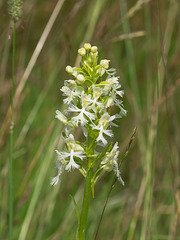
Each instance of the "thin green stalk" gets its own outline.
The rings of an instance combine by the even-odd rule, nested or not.
[[[159,78],[157,78],[156,95],[156,99],[157,105],[155,115],[155,127],[154,131],[155,131],[153,152],[152,159],[153,157],[152,166],[152,176],[151,187],[151,191],[150,208],[150,217],[149,224],[150,232],[150,236],[149,240],[151,237],[153,226],[153,213],[152,209],[153,205],[153,197],[155,176],[155,172],[156,158],[157,151],[158,131],[159,112]]]
[[[85,238],[85,234],[87,219],[89,206],[91,194],[91,181],[93,174],[93,169],[88,169],[87,172],[85,180],[85,184],[84,195],[82,209],[81,214],[79,227],[78,232],[79,237],[78,240],[84,240]]]
[[[85,238],[85,234],[87,219],[91,194],[92,185],[93,171],[92,165],[93,157],[88,157],[87,160],[87,170],[85,180],[85,184],[83,201],[81,213],[79,226],[78,227],[78,240],[84,240]],[[88,148],[87,146],[88,151],[88,155],[92,155],[94,152],[94,146],[91,144],[95,142],[94,141],[89,135],[88,140]]]
[[[13,238],[13,147],[14,143],[13,139],[14,131],[14,82],[15,64],[15,37],[16,27],[16,23],[14,23],[13,30],[13,46],[12,65],[12,81],[11,100],[11,113],[10,132],[10,140],[9,159],[9,240],[12,240]]]

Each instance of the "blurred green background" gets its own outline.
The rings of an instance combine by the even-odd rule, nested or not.
[[[77,226],[77,218],[70,194],[75,198],[79,208],[81,208],[84,179],[78,171],[63,174],[60,184],[55,187],[50,187],[50,178],[56,175],[55,165],[56,159],[55,149],[63,150],[62,127],[60,122],[54,118],[56,109],[63,110],[62,94],[59,90],[68,77],[65,71],[66,65],[76,66],[79,62],[77,51],[85,41],[98,46],[101,58],[111,59],[110,66],[116,68],[122,87],[125,91],[124,104],[128,112],[127,116],[119,120],[119,128],[115,130],[115,136],[114,141],[119,141],[120,151],[120,158],[122,158],[135,126],[137,126],[137,136],[133,142],[128,155],[121,168],[121,174],[126,184],[123,188],[118,182],[111,193],[98,235],[98,239],[109,240],[129,240],[164,239],[173,240],[180,239],[180,108],[178,104],[180,91],[180,2],[176,0],[111,0],[94,0],[90,1],[82,0],[30,0],[24,2],[23,15],[21,20],[17,23],[16,40],[15,96],[14,167],[13,171],[14,193],[14,217],[13,221],[14,239],[23,240],[60,240],[74,240]],[[0,146],[0,239],[8,239],[8,171],[10,110],[12,41],[8,36],[12,34],[12,25],[7,9],[7,1],[1,0],[0,7]],[[91,200],[88,222],[87,239],[94,239],[101,212],[113,179],[113,173],[105,173],[95,186],[95,198]]]

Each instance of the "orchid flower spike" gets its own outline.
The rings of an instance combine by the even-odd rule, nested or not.
[[[79,67],[66,66],[66,71],[72,77],[68,80],[65,80],[64,85],[60,90],[62,91],[64,98],[65,110],[62,112],[57,109],[55,117],[64,125],[65,132],[63,135],[66,148],[60,151],[56,150],[57,158],[57,176],[51,179],[51,185],[56,185],[59,181],[60,174],[65,171],[79,170],[86,179],[86,174],[89,169],[93,169],[93,174],[94,184],[102,171],[100,170],[113,171],[118,179],[124,186],[124,182],[121,177],[118,165],[118,160],[119,150],[118,143],[112,144],[113,132],[113,128],[118,126],[116,121],[126,115],[122,100],[125,91],[121,89],[121,85],[115,69],[110,67],[110,60],[104,59],[98,60],[98,46],[93,46],[89,43],[86,43],[77,51],[81,58],[81,62]],[[74,131],[80,127],[84,135],[84,141],[80,142],[75,138]],[[115,106],[118,112],[115,114],[111,114],[111,108]],[[103,149],[102,152],[97,152],[100,147]]]

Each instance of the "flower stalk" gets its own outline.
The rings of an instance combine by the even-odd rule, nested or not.
[[[119,77],[116,77],[116,70],[112,68],[109,68],[109,60],[106,59],[98,60],[98,48],[89,43],[85,43],[84,48],[80,48],[78,52],[82,59],[79,67],[66,66],[66,70],[69,75],[73,75],[71,79],[65,81],[64,86],[60,89],[65,97],[63,101],[67,106],[66,110],[62,113],[58,110],[56,112],[56,118],[65,125],[63,136],[66,144],[66,151],[56,151],[58,157],[57,166],[58,172],[57,176],[51,179],[51,185],[56,185],[59,181],[59,177],[64,170],[70,171],[77,169],[82,173],[85,178],[85,184],[83,201],[77,235],[77,240],[84,240],[91,194],[94,198],[94,186],[102,171],[111,171],[113,170],[119,181],[124,185],[124,183],[121,177],[117,162],[119,152],[118,143],[113,144],[109,142],[113,135],[112,127],[116,127],[118,126],[115,121],[127,114],[122,103],[122,98],[124,93],[119,82]],[[78,142],[73,134],[74,130],[79,127],[81,127],[84,137],[84,142]],[[117,114],[113,115],[111,110],[114,105],[120,110]]]
[[[80,219],[80,221],[78,229],[78,240],[84,240],[85,238],[85,232],[86,228],[87,220],[88,213],[90,200],[91,194],[91,185],[93,173],[93,169],[92,168],[88,170],[86,174],[85,183],[84,194],[82,208]]]
[[[14,84],[15,66],[15,37],[16,29],[16,25],[14,22],[13,31],[13,46],[12,65],[12,71],[11,96],[11,111],[10,130],[10,137],[9,156],[9,239],[12,240],[13,238],[13,156],[14,138]]]
[[[12,73],[11,92],[11,111],[10,130],[10,134],[9,153],[9,240],[13,240],[13,192],[13,158],[14,138],[14,86],[15,66],[15,49],[16,29],[16,23],[20,18],[22,14],[23,1],[21,0],[9,0],[8,3],[9,10],[9,14],[13,23],[13,35],[12,54]]]
[[[85,180],[85,184],[83,201],[81,214],[80,218],[80,222],[78,228],[78,240],[82,240],[85,239],[85,231],[87,222],[87,218],[88,214],[89,206],[91,195],[92,184],[93,172],[93,167],[91,166],[93,161],[93,157],[88,157],[87,160],[87,170]],[[94,153],[93,144],[93,138],[92,140],[89,136],[88,139],[88,156]]]

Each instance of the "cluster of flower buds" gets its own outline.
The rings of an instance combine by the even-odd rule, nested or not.
[[[9,0],[9,13],[12,18],[13,21],[16,22],[18,21],[22,14],[23,2],[22,0]]]
[[[117,142],[113,145],[108,141],[113,137],[112,126],[118,126],[113,122],[127,114],[123,106],[122,99],[124,93],[119,82],[119,77],[115,76],[116,70],[109,67],[109,60],[105,59],[101,60],[98,64],[98,48],[89,43],[85,43],[83,48],[79,48],[78,52],[82,59],[81,60],[80,67],[75,67],[67,66],[66,69],[67,73],[72,76],[73,79],[65,80],[64,85],[60,90],[63,92],[64,99],[64,103],[67,104],[67,108],[62,114],[58,109],[56,112],[56,118],[60,120],[65,125],[64,138],[66,145],[66,151],[56,151],[58,158],[57,167],[58,171],[58,175],[51,179],[51,185],[56,185],[59,181],[59,177],[64,170],[70,171],[74,169],[78,169],[86,177],[87,168],[93,168],[94,173],[93,178],[95,183],[102,170],[110,171],[114,171],[119,181],[124,184],[119,172],[117,160],[119,152]],[[82,143],[76,140],[73,135],[74,129],[80,126],[84,135],[86,140]],[[119,110],[117,114],[111,115],[112,109],[113,106],[117,106]],[[100,148],[102,151],[98,152]],[[90,159],[88,163],[88,158]]]

